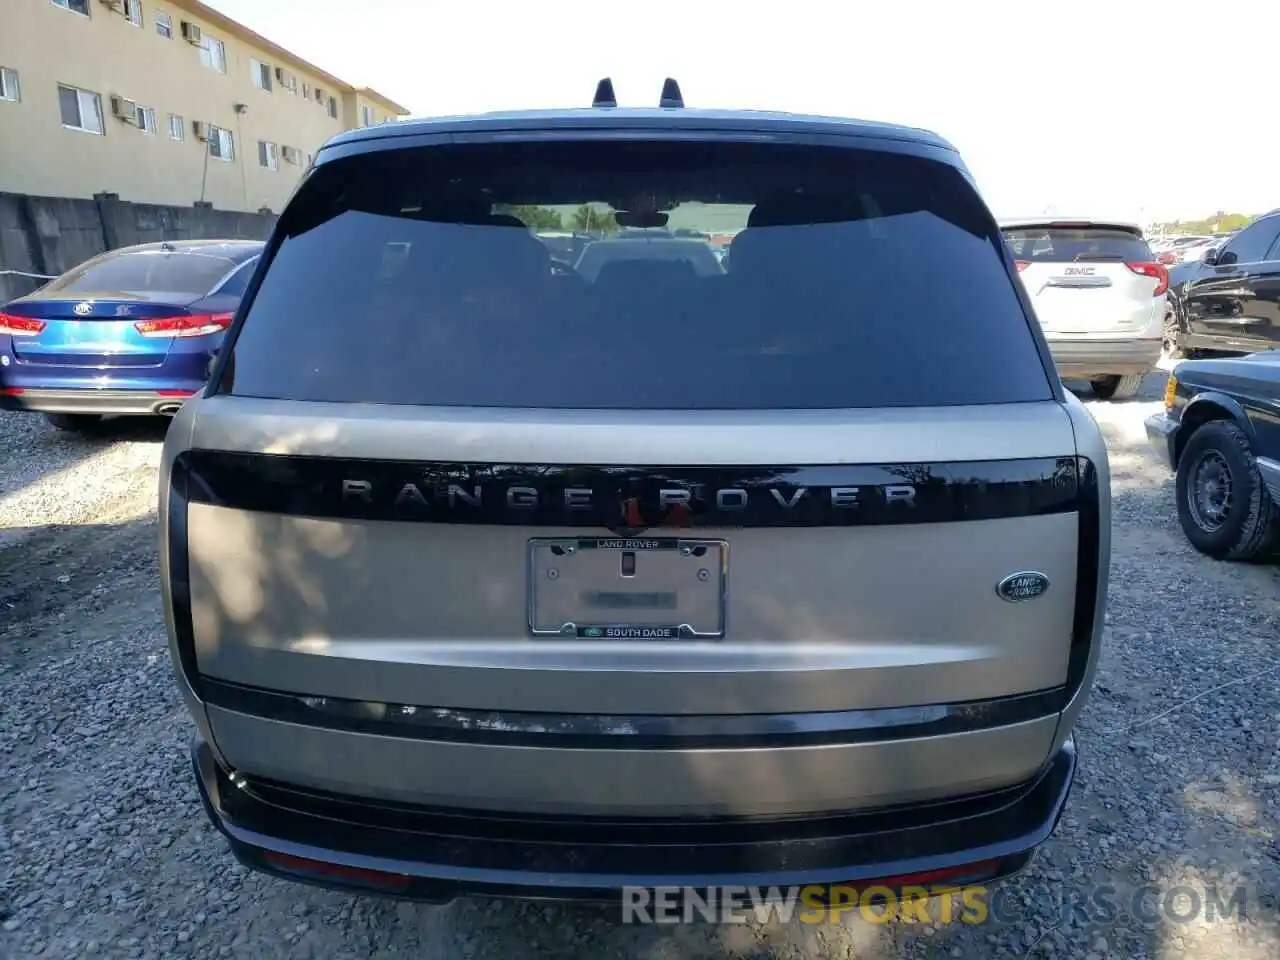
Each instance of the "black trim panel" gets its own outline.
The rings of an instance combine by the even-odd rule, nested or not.
[[[1087,457],[1077,457],[1078,492],[1077,577],[1066,690],[1069,698],[1075,695],[1083,684],[1094,639],[1093,630],[1098,600],[1099,555],[1101,543],[1101,492],[1096,466]]]
[[[852,526],[963,521],[1051,514],[1078,510],[1081,487],[1076,457],[974,462],[865,465],[678,467],[527,465],[364,460],[197,450],[183,452],[174,467],[189,472],[191,501],[250,511],[311,517],[555,527],[599,527],[629,534],[653,528]]]
[[[189,472],[174,463],[170,473],[168,509],[168,577],[179,666],[185,680],[197,696],[203,697],[195,645],[192,609],[187,525],[189,497]]]
[[[1004,698],[961,703],[842,711],[777,714],[645,716],[620,716],[451,709],[296,695],[203,678],[206,703],[261,718],[360,733],[427,740],[565,748],[657,750],[805,746],[887,741],[967,732],[1033,720],[1061,712],[1067,700],[1062,688]]]
[[[417,807],[346,797],[232,776],[217,766],[208,745],[197,739],[191,756],[205,810],[242,862],[256,869],[277,873],[263,855],[269,851],[408,878],[393,894],[403,898],[440,901],[463,895],[610,900],[625,886],[688,886],[848,883],[1001,860],[988,876],[1006,875],[1026,865],[1033,850],[1053,833],[1068,797],[1077,762],[1074,744],[1070,738],[1033,781],[984,795],[885,809],[809,817],[760,819],[652,820],[523,816]],[[310,882],[339,887],[354,885],[312,878]]]

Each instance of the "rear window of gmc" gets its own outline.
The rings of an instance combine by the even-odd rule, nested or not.
[[[847,148],[728,142],[587,142],[454,145],[381,151],[324,163],[302,186],[280,220],[281,241],[245,317],[218,392],[258,398],[446,406],[606,409],[808,409],[985,404],[1050,400],[1053,392],[990,216],[965,178],[954,168],[925,159]],[[565,262],[537,234],[564,230],[591,236],[578,261]]]
[[[1145,240],[1131,232],[1114,228],[1099,227],[1077,228],[1051,227],[1029,227],[1004,230],[1004,236],[1015,259],[1033,262],[1121,262],[1132,263],[1153,261],[1153,255]]]

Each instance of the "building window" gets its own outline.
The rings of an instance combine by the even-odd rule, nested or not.
[[[101,98],[99,94],[59,84],[58,88],[61,122],[66,127],[100,135],[104,135],[104,128]]]
[[[209,153],[213,158],[231,162],[234,158],[234,139],[232,133],[228,130],[210,125],[209,130]]]
[[[375,122],[375,114],[374,109],[370,106],[365,105],[361,107],[362,122],[362,126],[372,126]]]
[[[153,134],[157,133],[157,123],[154,108],[138,105],[136,109],[137,124],[144,133]]]
[[[16,102],[21,99],[18,72],[9,68],[0,67],[0,101],[12,101]]]
[[[202,34],[201,41],[201,61],[207,67],[223,74],[227,74],[227,66],[225,46],[222,41]]]
[[[172,22],[170,14],[166,12],[155,12],[155,24],[157,34],[166,39],[172,39]]]
[[[139,27],[143,26],[143,15],[142,11],[141,0],[124,0],[124,17],[131,23]]]
[[[89,14],[89,0],[51,0],[56,5],[87,17]]]
[[[304,82],[302,85],[302,95],[305,100],[311,100],[311,89],[310,84]]]
[[[272,78],[271,69],[268,65],[254,59],[250,59],[251,78],[255,87],[270,92],[272,89]]]
[[[169,136],[171,140],[181,141],[185,139],[185,122],[182,116],[174,114],[169,114],[168,118]]]
[[[263,141],[259,141],[258,144],[260,166],[272,170],[279,170],[279,152],[278,147],[275,143]]]
[[[327,111],[329,116],[336,119],[338,115],[337,99],[331,95],[328,99]]]

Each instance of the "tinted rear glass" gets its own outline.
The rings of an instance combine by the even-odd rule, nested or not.
[[[229,277],[224,280],[213,292],[218,295],[227,296],[243,296],[257,263],[256,257],[241,266]]]
[[[1005,238],[1015,259],[1036,262],[1067,262],[1090,261],[1141,262],[1152,260],[1151,251],[1145,240],[1128,231],[1104,227],[1084,228],[1035,227],[1004,230]]]
[[[81,265],[46,286],[42,293],[164,292],[188,295],[194,298],[205,295],[237,264],[228,258],[181,252],[168,253],[146,252],[119,255]]]
[[[988,212],[957,170],[927,160],[845,149],[735,143],[579,142],[401,149],[323,164],[302,187],[280,221],[282,241],[249,308],[220,389],[237,395],[305,400],[512,407],[663,409],[778,409],[973,404],[1049,399],[1052,391]],[[537,236],[555,230],[574,230],[592,237],[571,265]],[[712,248],[732,237],[724,267]]]

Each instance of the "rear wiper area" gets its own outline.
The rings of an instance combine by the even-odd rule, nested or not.
[[[1086,261],[1095,262],[1124,262],[1124,257],[1113,254],[1088,254],[1087,253],[1077,255],[1072,262],[1082,262]]]

